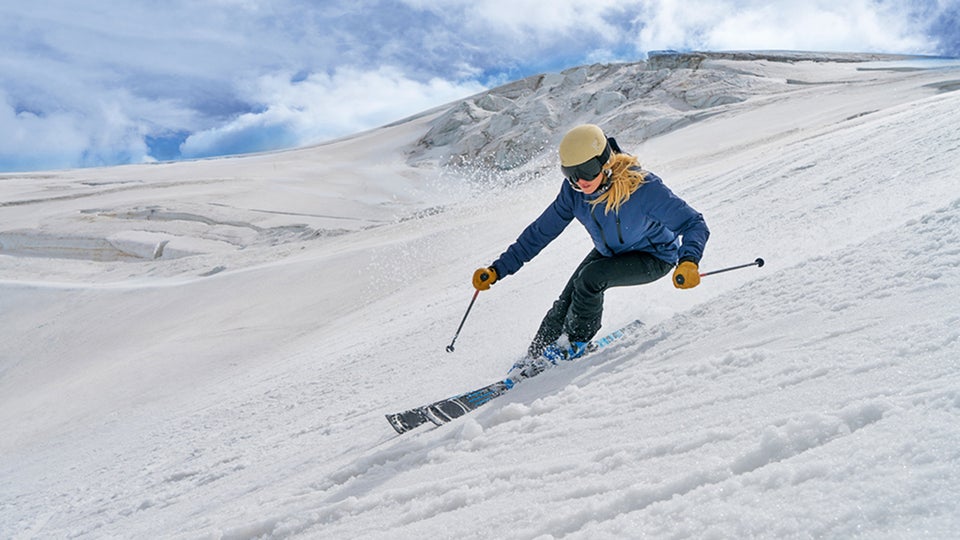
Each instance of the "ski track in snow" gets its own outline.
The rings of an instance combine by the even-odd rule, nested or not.
[[[589,247],[582,234],[568,232],[524,270],[481,295],[452,356],[442,351],[470,299],[466,280],[474,267],[499,253],[554,195],[554,179],[506,191],[495,190],[446,204],[446,211],[323,240],[324,251],[298,254],[298,244],[227,256],[229,269],[203,278],[194,273],[218,258],[185,259],[146,278],[84,284],[9,279],[0,306],[19,315],[4,320],[32,357],[0,358],[0,382],[8,393],[30,382],[34,390],[6,399],[9,440],[0,447],[0,536],[16,538],[172,537],[177,538],[568,538],[953,538],[960,532],[960,324],[960,136],[957,92],[940,92],[886,107],[882,80],[863,90],[805,88],[795,99],[822,98],[869,110],[752,141],[716,141],[738,147],[685,174],[676,162],[648,165],[706,216],[713,232],[703,270],[764,256],[767,266],[705,278],[702,287],[679,294],[666,283],[608,294],[605,321],[609,327],[639,316],[645,330],[581,361],[555,367],[460,420],[396,436],[382,414],[464,391],[501,377],[528,339],[557,289]],[[642,144],[647,149],[674,148],[672,156],[694,151],[682,143],[720,131],[749,137],[753,114],[794,102],[780,94],[763,105],[733,104],[730,111]],[[94,355],[107,326],[133,334],[149,320],[157,342],[116,340],[117,354]],[[93,267],[78,263],[61,271],[83,281]],[[217,355],[228,343],[247,354]],[[59,357],[68,350],[79,351],[68,365]],[[889,77],[903,85],[910,74]]]

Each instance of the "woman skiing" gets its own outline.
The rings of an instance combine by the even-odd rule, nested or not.
[[[586,124],[574,128],[565,135],[559,146],[562,173],[566,179],[557,197],[537,219],[530,224],[495,262],[474,272],[473,285],[480,290],[486,290],[497,281],[516,272],[559,235],[574,218],[584,225],[595,245],[573,273],[562,292],[544,318],[528,350],[528,358],[514,367],[528,377],[543,369],[541,356],[553,362],[581,356],[601,325],[604,292],[607,288],[645,284],[663,277],[675,266],[673,284],[682,289],[698,286],[700,279],[698,267],[709,233],[703,216],[670,191],[655,174],[643,170],[635,157],[621,152],[614,139],[608,139],[598,125]]]

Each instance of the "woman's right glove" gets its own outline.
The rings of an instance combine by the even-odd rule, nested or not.
[[[496,271],[492,268],[479,268],[474,273],[472,281],[474,287],[478,290],[488,290],[492,284],[496,282],[498,277]]]

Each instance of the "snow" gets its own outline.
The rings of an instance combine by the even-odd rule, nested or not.
[[[0,176],[0,535],[4,538],[819,538],[953,538],[960,535],[960,238],[960,63],[954,61],[770,54],[712,56],[647,72],[642,64],[587,66],[513,85],[373,131],[317,147],[226,159]],[[691,291],[676,291],[668,282],[608,291],[603,327],[609,330],[640,317],[645,329],[582,361],[555,367],[460,420],[397,436],[382,416],[493,382],[520,356],[554,297],[590,245],[576,224],[526,267],[479,296],[451,355],[445,351],[473,293],[471,272],[496,257],[556,194],[559,183],[552,146],[569,126],[587,120],[617,127],[610,132],[706,217],[713,233],[700,268],[709,270],[765,258],[765,266],[710,276]],[[527,158],[515,169],[502,160],[473,169],[455,165],[497,153]],[[483,133],[492,124],[522,152],[511,154]],[[431,147],[424,136],[442,129],[450,144]],[[519,136],[526,127],[547,138],[539,142]]]

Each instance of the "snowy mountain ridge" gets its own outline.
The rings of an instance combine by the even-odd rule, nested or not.
[[[16,538],[953,538],[960,532],[960,371],[960,313],[960,198],[959,63],[941,59],[803,57],[707,57],[651,71],[641,64],[584,67],[499,89],[356,137],[295,151],[184,163],[0,176],[0,447],[0,536]],[[701,268],[707,270],[764,257],[766,266],[709,277],[692,291],[677,291],[665,282],[607,292],[604,327],[642,318],[647,331],[580,362],[556,367],[450,425],[396,436],[382,415],[496,381],[525,348],[541,317],[591,243],[576,224],[520,272],[480,295],[452,354],[443,351],[467,305],[472,270],[494,259],[550,201],[560,186],[552,147],[567,127],[597,121],[705,216],[713,232]]]
[[[904,61],[912,57],[900,55],[788,52],[684,52],[661,51],[651,53],[648,60],[624,64],[599,64],[575,67],[559,73],[540,74],[507,84],[461,102],[431,123],[431,128],[418,142],[411,156],[412,164],[428,156],[436,156],[443,165],[464,163],[507,170],[521,165],[550,148],[555,148],[564,132],[578,123],[597,123],[638,143],[718,113],[710,110],[722,105],[742,102],[753,96],[775,94],[796,89],[796,85],[815,84],[814,80],[782,78],[763,69],[766,65],[777,64],[888,61]]]

